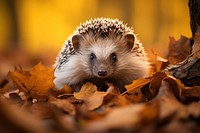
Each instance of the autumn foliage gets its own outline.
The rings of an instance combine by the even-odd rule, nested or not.
[[[182,84],[180,80],[163,71],[168,64],[174,64],[183,61],[191,51],[191,47],[189,44],[189,39],[185,37],[181,37],[177,42],[174,38],[170,38],[169,52],[167,60],[155,54],[155,58],[153,61],[152,71],[148,77],[136,80],[131,84],[125,86],[126,91],[122,93],[111,83],[107,83],[109,87],[106,92],[101,91],[93,84],[89,82],[82,86],[81,90],[78,92],[74,92],[73,89],[66,85],[60,90],[56,90],[53,83],[54,75],[53,76],[54,68],[46,68],[41,62],[28,71],[19,66],[15,67],[14,71],[9,72],[7,78],[1,81],[0,96],[0,132],[21,132],[42,133],[47,132],[51,133],[72,132],[139,132],[143,133],[166,132],[188,132],[199,131],[200,111],[200,103],[198,102],[200,97],[200,86],[187,87]]]

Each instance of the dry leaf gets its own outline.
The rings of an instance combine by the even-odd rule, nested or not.
[[[88,132],[92,132],[96,131],[100,132],[104,132],[108,131],[112,129],[126,128],[130,128],[130,127],[134,128],[134,127],[136,128],[139,123],[141,119],[140,115],[141,111],[145,109],[146,106],[143,104],[137,104],[135,105],[131,105],[119,108],[114,108],[109,112],[107,116],[106,116],[101,119],[96,120],[91,122],[87,124],[86,128],[86,132],[88,129]]]
[[[154,54],[153,64],[155,69],[153,73],[152,74],[156,73],[154,72],[159,72],[164,69],[166,68],[169,63],[168,60],[160,56],[158,56],[152,49],[153,56]]]
[[[74,116],[76,113],[76,111],[75,106],[66,99],[55,99],[52,97],[49,101],[49,102],[59,108],[68,113],[69,113],[69,114]]]
[[[73,95],[72,91],[73,93],[73,89],[67,85],[63,85],[65,86],[61,89],[52,89],[51,94],[55,97],[62,99],[64,99],[68,97],[68,96],[72,96]]]
[[[10,72],[8,73],[8,77],[12,79],[19,87],[20,91],[26,92],[24,93],[27,95],[29,95],[35,99],[38,99],[38,101],[42,101],[47,99],[47,97],[49,94],[50,89],[52,89],[54,85],[53,83],[54,75],[53,76],[54,69],[52,68],[48,68],[44,67],[41,63],[38,63],[33,69],[29,71],[24,71],[20,68],[16,68],[14,72]]]
[[[29,75],[28,71],[23,71],[21,67],[19,65],[17,68],[16,66],[14,72],[9,71],[8,76],[15,84],[17,84],[20,89],[20,91],[21,91],[28,95],[28,93],[29,89],[28,91],[29,81],[27,80],[29,76]]]
[[[133,105],[131,104],[128,106],[124,106],[120,108],[113,108],[104,118],[100,119],[98,119],[89,123],[88,124],[86,128],[87,130],[92,132],[95,131],[100,132],[104,132],[109,131],[113,129],[122,129],[126,128],[137,129],[139,125],[140,126],[143,127],[145,123],[146,124],[150,123],[153,121],[157,120],[159,115],[159,107],[158,103],[154,103],[156,104],[151,104],[147,105],[143,104],[137,104]]]
[[[160,87],[163,79],[166,78],[167,75],[166,74],[162,72],[157,72],[159,73],[155,73],[153,76],[153,78],[151,82],[150,83],[149,87],[150,91],[154,98],[157,94],[158,94],[159,90]]]
[[[17,106],[13,105],[6,101],[1,98],[0,99],[0,119],[0,131],[2,132],[6,132],[10,133],[11,132],[19,132],[36,133],[46,133],[44,132],[52,133],[52,131],[43,126],[43,123],[39,118],[32,114],[26,111],[22,110]]]
[[[179,100],[183,102],[184,100],[184,98],[181,94],[183,89],[184,91],[185,87],[183,83],[178,79],[174,78],[170,76],[167,76],[169,77],[163,80],[166,81],[169,83],[169,87],[170,89],[173,93],[175,97]]]
[[[124,87],[128,90],[122,94],[122,95],[126,93],[130,93],[129,94],[134,92],[141,88],[147,84],[151,82],[151,79],[150,79],[140,78],[142,79],[134,80],[132,84],[127,85]]]
[[[159,90],[159,92],[156,98],[160,103],[160,118],[164,118],[168,116],[172,115],[172,114],[177,112],[183,108],[183,106],[176,98],[171,88],[170,89],[171,85],[170,86],[171,82],[167,81],[163,81],[161,86]]]
[[[97,91],[97,87],[93,84],[89,82],[88,82],[82,86],[80,91],[78,92],[74,92],[74,97],[78,99],[82,100],[86,99],[91,96]]]
[[[142,92],[142,88],[147,85],[151,82],[151,78],[146,79],[143,78],[136,80],[134,80],[132,84],[127,85],[124,87],[128,90],[125,92],[121,94],[124,96],[130,101],[134,103],[142,102],[146,101],[146,97],[144,96]]]
[[[190,39],[184,36],[182,36],[178,39],[180,40],[175,40],[175,38],[173,37],[169,37],[169,46],[168,59],[170,64],[176,64],[183,61],[191,52],[191,50]]]
[[[84,99],[84,103],[87,107],[88,110],[93,110],[99,107],[103,104],[104,97],[106,94],[106,92],[104,92],[96,91],[94,94],[86,99]]]

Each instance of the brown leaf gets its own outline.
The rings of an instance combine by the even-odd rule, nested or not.
[[[86,99],[91,96],[97,91],[97,87],[93,84],[89,82],[88,82],[82,86],[80,91],[78,92],[74,92],[74,97],[78,99],[82,100]]]
[[[21,67],[19,65],[17,68],[16,66],[14,72],[9,71],[8,73],[8,77],[13,80],[14,83],[17,84],[20,89],[20,91],[25,92],[23,93],[28,94],[28,90],[29,82],[27,80],[29,76],[29,75],[28,71],[23,71]]]
[[[68,113],[69,113],[69,114],[74,116],[76,113],[76,111],[75,106],[66,99],[56,99],[52,97],[51,97],[49,101],[49,102],[59,108]]]
[[[141,78],[142,79],[135,80],[130,84],[125,86],[125,88],[128,90],[122,94],[122,95],[126,93],[130,93],[129,94],[134,92],[141,88],[150,82],[151,82],[151,81],[150,77],[149,79]]]
[[[112,129],[127,128],[135,128],[140,124],[141,120],[142,117],[140,116],[143,111],[149,108],[146,108],[146,105],[143,104],[138,104],[134,105],[131,105],[123,107],[118,108],[114,108],[104,117],[100,119],[98,119],[94,121],[89,122],[86,127],[87,130],[85,131],[92,132],[96,131],[100,132],[104,132],[108,131]]]
[[[51,94],[55,97],[62,99],[64,99],[68,97],[68,96],[72,96],[73,95],[72,91],[73,93],[73,89],[67,85],[63,85],[65,86],[61,89],[53,89],[51,90]]]
[[[196,86],[192,87],[185,87],[185,89],[182,89],[181,93],[182,101],[183,102],[187,104],[193,102],[198,102],[200,99],[200,86]]]
[[[19,107],[9,103],[1,98],[0,99],[0,131],[3,132],[14,132],[39,133],[46,133],[44,132],[52,133],[52,131],[48,129],[49,128],[43,126],[43,121],[34,115],[26,111],[20,109]]]
[[[186,96],[191,97],[200,97],[200,86],[196,86],[192,87],[187,87],[187,89],[182,90],[182,95],[188,97]]]
[[[139,91],[136,91],[132,94],[125,94],[123,95],[127,100],[128,98],[128,101],[132,102],[130,103],[135,103],[146,102],[147,100],[147,98],[145,97],[141,91],[142,90],[137,90]]]
[[[113,107],[113,105],[118,107],[121,106],[126,106],[132,104],[131,101],[130,101],[124,96],[118,95],[114,98],[113,99],[110,103],[112,105]]]
[[[104,92],[96,91],[94,94],[86,99],[84,99],[84,103],[87,107],[88,110],[93,110],[99,107],[103,104],[104,97],[106,94],[106,92]]]
[[[8,77],[12,79],[19,87],[20,91],[26,92],[24,93],[27,95],[29,95],[35,99],[39,99],[37,100],[40,101],[46,100],[50,90],[51,89],[53,88],[54,84],[53,85],[54,73],[53,75],[54,69],[52,68],[48,68],[44,67],[41,63],[38,63],[33,69],[29,71],[24,71],[20,68],[16,68],[14,72],[10,72],[8,73]]]
[[[52,115],[52,106],[51,108],[50,104],[48,104],[45,102],[37,102],[33,104],[29,107],[26,106],[25,109],[26,110],[38,117],[44,119],[50,118]]]
[[[160,118],[165,118],[177,112],[183,108],[183,104],[178,101],[174,94],[173,89],[175,88],[170,88],[174,85],[175,85],[177,84],[174,82],[170,82],[173,80],[168,81],[167,79],[165,82],[165,79],[162,83],[161,88],[160,86],[159,92],[155,99],[156,100],[158,100],[160,104]],[[174,86],[176,87],[178,86]]]
[[[128,90],[121,94],[123,95],[130,101],[134,103],[136,103],[146,101],[146,99],[142,92],[142,88],[149,84],[150,83],[152,79],[150,78],[147,79],[141,78],[142,79],[134,80],[132,84],[127,85],[124,87]]]
[[[159,117],[160,109],[159,101],[155,100],[155,101],[148,104],[147,104],[146,108],[141,111],[140,113],[141,119],[141,123],[140,123],[142,127],[144,124],[151,123],[154,121],[157,121]]]
[[[155,68],[154,73],[152,73],[152,75],[156,72],[160,72],[162,70],[166,68],[169,63],[168,60],[160,56],[158,56],[152,49],[152,52],[154,56],[154,58],[152,62],[153,62],[154,67],[152,67],[152,69]]]
[[[180,40],[175,40],[175,38],[173,37],[169,37],[169,46],[168,59],[170,64],[176,64],[183,61],[191,52],[191,50],[190,39],[184,36],[182,36],[178,39]]]
[[[112,84],[111,83],[107,83],[108,87],[109,87],[106,92],[109,93],[116,94],[120,94],[120,92],[118,88]]]
[[[151,82],[150,83],[149,87],[150,91],[153,96],[153,97],[157,95],[159,91],[159,89],[161,85],[163,79],[166,78],[167,75],[166,74],[162,72],[157,72],[159,73],[155,73],[153,76],[153,78]]]
[[[184,99],[182,95],[181,94],[183,89],[184,91],[185,87],[181,81],[180,80],[170,76],[169,76],[165,79],[163,80],[169,83],[169,87],[170,89],[173,93],[176,98],[181,101],[184,101]]]

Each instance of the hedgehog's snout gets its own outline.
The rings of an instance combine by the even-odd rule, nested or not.
[[[102,67],[102,69],[101,67],[98,71],[98,75],[101,77],[106,77],[108,73],[106,69]]]

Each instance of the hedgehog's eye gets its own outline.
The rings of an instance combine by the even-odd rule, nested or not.
[[[94,61],[96,58],[95,54],[93,53],[91,53],[90,56],[90,61]]]
[[[113,61],[117,61],[117,57],[116,53],[112,53],[111,56],[111,57]]]

